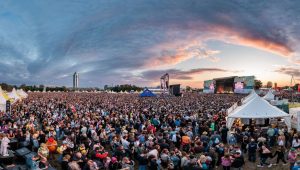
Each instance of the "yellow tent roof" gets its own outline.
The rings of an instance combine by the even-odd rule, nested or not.
[[[2,93],[3,97],[7,100],[11,99],[10,98],[6,93],[2,91]]]
[[[6,99],[4,100],[8,100],[12,101],[14,100],[10,98],[5,91],[2,90],[1,85],[0,88],[0,93],[2,93],[2,96]]]

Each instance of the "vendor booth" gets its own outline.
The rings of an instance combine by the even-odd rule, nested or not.
[[[248,100],[245,102],[240,106],[239,106],[228,115],[226,125],[229,129],[231,128],[235,120],[240,119],[260,119],[258,120],[273,118],[284,118],[284,121],[288,128],[289,130],[291,127],[291,119],[290,115],[276,107],[271,105],[269,102],[264,99],[260,97],[255,93],[251,93],[245,100]]]
[[[264,99],[268,101],[274,100],[275,96],[272,92],[271,88],[268,92],[263,98]]]

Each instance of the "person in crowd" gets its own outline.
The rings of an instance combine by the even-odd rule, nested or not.
[[[264,145],[263,144],[261,148],[260,159],[260,165],[259,163],[258,167],[262,167],[266,166],[270,167],[273,165],[269,163],[268,164],[267,160],[271,155],[271,151]]]
[[[57,141],[53,138],[55,137],[52,137],[48,138],[48,139],[46,143],[47,146],[50,154],[50,159],[54,159],[54,154],[56,153],[57,149]]]
[[[290,164],[290,169],[292,169],[293,168],[295,163],[296,163],[297,159],[297,153],[295,148],[291,148],[288,154],[288,160]]]
[[[247,146],[248,154],[248,160],[251,162],[256,162],[256,153],[258,149],[258,144],[256,143],[254,138],[251,138],[250,140],[250,144],[249,142]]]
[[[284,146],[280,146],[280,144],[277,148],[276,152],[275,153],[272,157],[278,156],[277,157],[276,162],[277,163],[273,165],[277,165],[279,162],[280,159],[283,163],[283,165],[286,165],[287,162],[286,161],[284,157],[285,157],[285,153],[286,153]]]
[[[233,161],[231,165],[232,169],[235,170],[242,170],[242,166],[243,167],[245,163],[244,158],[241,154],[241,152],[234,152],[233,155]]]
[[[223,170],[230,170],[230,167],[232,163],[232,159],[229,154],[230,153],[226,153],[221,159],[221,165],[223,166]]]
[[[300,146],[300,140],[297,134],[295,134],[292,141],[292,146],[293,148],[298,149]]]
[[[50,167],[48,159],[52,162],[58,161],[61,169],[79,169],[88,170],[105,169],[109,170],[137,168],[141,170],[148,169],[154,170],[159,169],[213,169],[217,166],[221,166],[225,169],[240,169],[244,167],[244,155],[248,154],[249,161],[255,162],[256,150],[274,142],[273,148],[276,144],[280,146],[290,143],[297,147],[296,131],[294,139],[288,137],[287,127],[279,125],[270,127],[266,134],[261,128],[251,124],[248,129],[241,128],[237,121],[230,130],[226,126],[227,109],[246,96],[244,95],[231,94],[222,95],[187,93],[182,97],[169,96],[150,98],[141,98],[135,94],[88,93],[54,93],[40,93],[30,93],[28,97],[15,103],[12,107],[11,118],[0,117],[0,127],[4,135],[8,135],[10,140],[16,139],[21,144],[27,145],[38,153],[42,168]],[[263,165],[267,165],[265,156],[269,154],[265,149],[261,149],[261,161]],[[277,158],[283,161],[280,156],[286,150],[278,150]],[[297,163],[297,156],[293,161]],[[292,163],[291,159],[287,160]]]
[[[297,161],[293,167],[292,166],[292,170],[299,170],[300,168],[300,161]]]

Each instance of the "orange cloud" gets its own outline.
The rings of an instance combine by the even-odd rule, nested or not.
[[[185,43],[188,44],[183,47],[179,47],[171,43],[172,44],[163,44],[159,46],[158,47],[158,51],[161,51],[160,56],[153,59],[152,60],[151,65],[153,66],[170,65],[174,65],[182,62],[192,58],[205,59],[209,60],[213,62],[218,62],[219,58],[215,56],[216,54],[220,53],[220,51],[207,49],[202,45],[200,43],[196,43],[196,41],[191,42],[193,43]]]
[[[204,44],[208,40],[217,40],[229,43],[234,44],[252,47],[273,53],[279,55],[283,57],[290,57],[294,54],[294,50],[285,43],[284,43],[279,40],[277,41],[275,37],[261,36],[257,35],[257,36],[252,35],[252,33],[221,25],[210,25],[198,31],[194,28],[189,32],[184,32],[186,33],[185,37],[176,37],[176,33],[172,36],[172,31],[168,32],[168,37],[172,37],[174,38],[154,46],[149,51],[153,56],[151,64],[147,63],[146,66],[176,65],[177,64],[192,58],[205,59],[213,62],[217,62],[221,59],[215,56],[215,55],[220,53],[220,51],[207,49]],[[196,26],[190,26],[195,28]]]
[[[292,55],[294,51],[290,48],[287,46],[274,42],[269,41],[262,39],[257,39],[251,38],[253,39],[248,38],[240,37],[238,39],[239,43],[240,43],[244,45],[258,48],[273,53],[280,55],[284,57],[288,57]]]
[[[277,42],[272,40],[272,38],[268,38],[261,36],[260,38],[259,36],[255,37],[256,36],[251,35],[251,33],[247,33],[224,26],[218,26],[216,25],[211,28],[212,35],[209,39],[215,39],[230,43],[235,44],[253,47],[256,48],[270,52],[285,57],[290,57],[294,52],[294,50],[286,44],[284,43]]]

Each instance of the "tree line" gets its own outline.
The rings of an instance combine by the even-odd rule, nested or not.
[[[107,85],[104,86],[104,90],[114,91],[115,92],[119,92],[124,91],[122,92],[128,91],[126,92],[135,91],[139,91],[143,90],[143,88],[135,86],[136,85],[125,84],[123,85],[118,85],[111,87],[110,87]]]
[[[19,86],[15,85],[11,85],[6,83],[0,83],[1,88],[6,91],[12,91],[13,88],[18,89],[22,89],[26,91],[43,91],[45,86],[43,85],[29,85],[23,84]],[[46,87],[46,91],[68,91],[68,88],[64,86],[58,86],[54,87]]]

